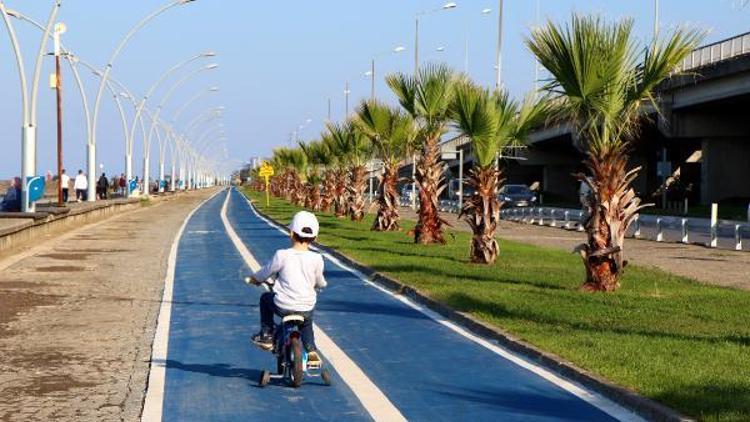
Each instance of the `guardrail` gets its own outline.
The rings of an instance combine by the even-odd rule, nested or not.
[[[719,240],[722,240],[722,248],[740,251],[747,250],[747,244],[745,240],[750,239],[750,224],[742,224],[734,222],[717,222],[715,226],[708,224],[702,219],[693,219],[669,216],[650,216],[646,219],[638,214],[628,233],[629,237],[660,242],[674,242],[686,244],[698,244],[714,248],[719,247]],[[508,208],[501,210],[501,219],[522,223],[580,231],[584,230],[582,223],[585,217],[583,211],[540,207],[529,207],[527,208]]]
[[[713,43],[699,48],[695,50],[682,61],[681,71],[687,71],[699,68],[714,63],[731,58],[747,54],[750,54],[750,32],[742,34]]]

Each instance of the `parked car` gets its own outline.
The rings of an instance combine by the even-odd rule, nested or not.
[[[451,179],[448,185],[448,200],[458,200],[459,190],[459,179]],[[464,182],[463,188],[462,192],[464,199],[471,197],[475,194],[475,189],[471,186],[467,185],[465,181]]]
[[[401,188],[401,201],[407,203],[411,203],[414,197],[417,201],[418,199],[419,189],[413,184],[410,183],[405,185]]]
[[[500,201],[502,201],[506,207],[523,207],[535,205],[537,201],[537,196],[527,185],[509,184],[502,187],[498,195]]]

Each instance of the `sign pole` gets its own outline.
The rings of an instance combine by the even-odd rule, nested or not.
[[[265,176],[266,192],[266,205],[267,207],[270,206],[270,180],[270,176]]]

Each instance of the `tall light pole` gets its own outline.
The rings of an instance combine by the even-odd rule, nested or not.
[[[498,35],[496,51],[496,75],[495,88],[499,90],[502,86],[502,51],[503,29],[503,0],[498,0]]]
[[[134,26],[130,30],[121,40],[110,57],[104,69],[98,90],[93,110],[92,125],[92,136],[87,145],[87,164],[89,185],[88,188],[89,195],[88,196],[89,201],[95,200],[95,180],[94,176],[96,157],[96,145],[97,127],[99,112],[101,106],[101,102],[110,73],[116,60],[123,49],[135,34],[155,18],[173,7],[182,5],[195,1],[193,0],[173,0],[157,9],[153,12],[145,17]]]
[[[456,8],[457,4],[454,2],[448,2],[439,8],[421,12],[415,15],[415,35],[414,58],[415,61],[414,66],[414,71],[416,77],[419,72],[419,43],[420,17],[424,16],[443,10],[448,10]]]
[[[162,73],[147,91],[138,104],[135,115],[129,134],[129,142],[133,145],[138,121],[148,100],[153,94],[167,79],[171,75],[193,62],[200,59],[208,57],[213,57],[216,55],[213,51],[209,51],[191,57],[173,66]],[[125,169],[126,179],[129,184],[133,176],[132,165],[132,150],[129,155],[126,152],[125,163]],[[144,138],[143,143],[148,142]]]
[[[405,47],[399,45],[390,51],[379,53],[373,56],[371,60],[371,67],[370,71],[365,73],[365,75],[370,77],[371,81],[371,99],[374,100],[375,98],[375,89],[376,73],[375,69],[376,59],[385,55],[392,54],[397,54],[405,51]]]
[[[58,206],[64,206],[63,195],[62,177],[63,161],[63,143],[62,120],[62,111],[63,107],[62,98],[62,83],[61,60],[62,52],[60,38],[66,31],[66,26],[62,23],[57,23],[54,28],[54,45],[55,69],[54,88],[56,92],[57,126],[57,173],[58,179],[57,186]]]
[[[36,174],[36,158],[37,98],[39,81],[41,73],[42,61],[51,32],[58,12],[61,5],[61,0],[54,1],[40,45],[35,65],[34,76],[31,87],[31,94],[29,99],[28,87],[22,53],[16,33],[10,19],[11,15],[1,0],[0,1],[0,11],[11,41],[18,71],[20,80],[22,111],[22,164],[21,168],[22,190],[22,212],[35,212],[35,205],[29,202],[28,180]]]
[[[194,76],[204,71],[211,70],[218,68],[218,64],[209,64],[186,75],[173,84],[165,94],[160,103],[157,107],[153,118],[152,119],[151,126],[147,137],[144,141],[143,166],[143,176],[144,190],[143,194],[147,196],[149,195],[148,189],[147,189],[150,177],[150,151],[151,141],[155,131],[156,131],[162,109],[175,91],[178,88]]]
[[[654,31],[653,29],[654,36],[654,40],[655,42],[658,38],[659,32],[659,25],[660,27],[659,20],[660,20],[659,13],[659,0],[654,0]]]

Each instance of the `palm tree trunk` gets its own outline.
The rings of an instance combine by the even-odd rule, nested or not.
[[[591,189],[587,218],[584,223],[587,233],[587,243],[580,245],[577,249],[581,254],[586,270],[586,281],[581,288],[586,291],[616,291],[620,286],[620,278],[628,261],[624,260],[624,239],[630,225],[639,211],[650,204],[643,205],[630,186],[632,181],[637,177],[640,167],[627,171],[627,156],[623,146],[610,151],[599,153],[590,153],[585,163],[592,175],[590,178],[580,174],[575,177],[589,185]]]
[[[471,263],[491,264],[495,262],[498,256],[499,248],[495,235],[499,221],[501,204],[497,197],[501,173],[493,166],[486,168],[472,168],[469,174],[468,184],[475,189],[476,194],[466,201],[459,217],[463,216],[471,228],[473,233],[470,254]]]
[[[398,177],[397,171],[394,167],[386,166],[378,189],[378,211],[372,226],[371,230],[376,231],[395,231],[400,230],[399,222],[398,195],[397,189]]]
[[[350,182],[348,186],[349,200],[349,215],[351,220],[358,222],[363,220],[365,213],[365,201],[364,194],[366,187],[366,183],[365,178],[366,174],[366,170],[364,166],[358,165],[360,166],[353,166],[350,170]]]
[[[335,203],[336,186],[336,182],[335,173],[331,170],[326,170],[323,181],[323,189],[321,201],[321,210],[324,212],[329,212],[331,207]]]
[[[442,227],[447,222],[439,216],[438,199],[440,194],[445,187],[443,183],[442,166],[439,160],[439,150],[438,143],[439,137],[428,137],[424,144],[422,157],[417,161],[416,170],[416,183],[419,190],[419,197],[420,201],[418,215],[418,221],[414,229],[415,243],[425,244],[438,243],[445,244]]]
[[[348,181],[347,172],[339,169],[336,173],[336,177],[335,200],[334,206],[335,216],[338,218],[344,218],[348,210],[347,190],[346,186]]]

